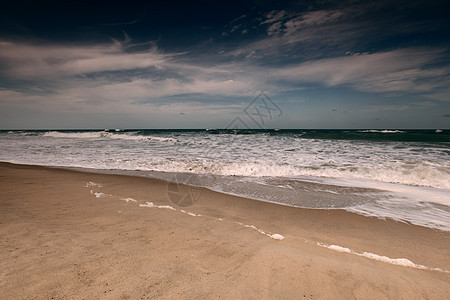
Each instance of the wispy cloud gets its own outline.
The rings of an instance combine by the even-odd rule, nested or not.
[[[355,22],[354,19],[358,12],[355,8],[345,10],[321,10],[298,13],[283,11],[272,11],[265,15],[264,19],[259,22],[258,28],[266,31],[266,37],[260,39],[247,44],[229,53],[232,55],[245,57],[251,53],[253,59],[260,59],[264,61],[268,58],[281,57],[302,60],[315,59],[319,57],[339,55],[353,49],[357,39],[359,44],[367,33],[369,26],[361,21]]]
[[[56,103],[58,107],[83,106],[93,105],[97,107],[107,105],[122,109],[124,105],[144,104],[149,105],[161,105],[161,100],[180,95],[179,99],[173,97],[170,105],[174,105],[174,102],[191,103],[201,100],[204,106],[208,101],[202,101],[206,98],[213,104],[220,105],[234,109],[223,97],[251,96],[255,94],[256,81],[245,77],[236,64],[226,64],[208,67],[178,59],[181,53],[162,53],[155,47],[139,52],[129,52],[130,44],[115,43],[84,46],[37,45],[9,42],[0,42],[0,62],[5,66],[0,72],[0,77],[14,82],[14,86],[0,86],[1,105],[28,105],[28,107],[41,107]],[[185,106],[183,111],[189,111]]]
[[[432,99],[444,102],[450,102],[450,88],[447,87],[450,85],[446,84],[448,85],[440,89],[436,89],[438,90],[434,92],[427,95],[427,97]],[[447,80],[445,80],[447,83],[450,82],[450,75],[447,75],[445,79]],[[444,81],[443,84],[444,86]]]
[[[242,15],[236,18],[229,22],[231,23],[228,24],[231,24],[243,19],[247,18],[247,15],[245,14]]]
[[[241,24],[240,24],[233,26],[230,31],[231,33],[237,30],[237,28],[238,30],[240,26],[241,28]]]
[[[260,25],[265,24],[272,24],[280,21],[284,19],[287,14],[288,13],[284,10],[282,10],[276,11],[278,10],[275,10],[268,12],[265,16],[266,19],[260,23]]]
[[[328,59],[323,59],[312,61],[281,69],[276,74],[287,80],[294,82],[300,82],[321,83],[327,86],[337,86],[341,85],[348,86],[358,90],[372,92],[392,92],[397,91],[410,92],[414,91],[419,92],[429,92],[436,88],[450,84],[448,76],[450,73],[450,67],[446,66],[442,67],[426,67],[435,61],[444,52],[433,49],[419,49],[413,48],[369,54],[337,57]]]
[[[106,45],[80,46],[36,45],[24,44],[9,42],[2,42],[0,45],[0,59],[6,67],[0,72],[7,76],[14,76],[18,78],[40,78],[79,75],[97,72],[139,69],[150,67],[152,66],[157,67],[167,61],[171,55],[158,54],[156,49],[152,49],[148,51],[139,53],[127,53],[122,45],[116,42]]]
[[[366,112],[371,112],[390,111],[404,111],[409,109],[412,107],[409,105],[383,105],[379,106],[371,106],[365,109]]]
[[[288,34],[292,34],[304,28],[308,27],[319,26],[327,24],[331,24],[337,21],[344,16],[344,12],[337,10],[322,10],[318,11],[314,11],[301,14],[298,16],[290,19],[284,23],[284,31]]]

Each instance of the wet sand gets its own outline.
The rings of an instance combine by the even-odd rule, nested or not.
[[[405,258],[417,265],[450,270],[450,233],[392,221],[365,217],[338,210],[313,210],[293,208],[226,195],[203,189],[195,191],[199,198],[193,205],[183,208],[177,207],[168,197],[169,184],[157,180],[127,176],[94,174],[47,168],[0,163],[0,293],[2,299],[89,299],[96,298],[129,299],[164,298],[285,299],[446,299],[450,293],[450,273],[395,265],[355,254],[339,252],[319,245],[339,245],[360,254],[367,252],[391,258]],[[180,186],[180,196],[193,191],[189,188]],[[286,238],[279,240],[271,238],[276,233]],[[146,202],[151,202],[157,207],[146,207]]]

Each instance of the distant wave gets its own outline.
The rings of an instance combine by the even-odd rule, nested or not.
[[[374,130],[361,130],[357,132],[366,133],[404,133],[407,131],[395,130],[376,130],[372,129]]]
[[[49,131],[51,132],[46,132],[42,135],[46,137],[61,138],[65,138],[88,139],[107,139],[130,140],[146,140],[169,141],[176,141],[175,139],[166,137],[150,136],[139,135],[138,132],[130,132],[122,133],[106,131],[86,132],[71,132]]]

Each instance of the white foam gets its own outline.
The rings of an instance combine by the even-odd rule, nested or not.
[[[280,234],[271,234],[273,235],[268,235],[273,239],[278,240],[282,240],[286,238],[282,235]]]
[[[334,194],[340,194],[338,192],[326,189],[323,189],[320,191]]]
[[[173,207],[168,205],[163,205],[161,206],[155,206],[155,207],[164,209],[177,210]]]
[[[252,225],[247,225],[243,224],[243,226],[247,228],[251,228],[257,231],[262,234],[266,235],[266,233],[262,230],[257,228],[256,226]]]
[[[148,136],[140,135],[136,132],[125,132],[116,129],[115,132],[107,131],[101,131],[79,132],[66,132],[54,131],[46,132],[42,135],[46,137],[60,138],[64,138],[69,139],[69,138],[80,139],[105,139],[128,140],[137,140],[135,141],[144,140],[149,140],[166,142],[168,141],[172,142],[177,140],[172,138],[167,137],[153,136]]]
[[[48,132],[44,132],[43,136],[48,137],[58,138],[77,139],[108,139],[131,140],[146,140],[150,138],[141,135],[137,135],[133,132],[127,133],[116,133],[107,131],[85,132],[67,132],[52,131]]]
[[[109,196],[111,196],[101,192],[95,192],[92,194],[94,194],[96,198],[103,198]]]
[[[129,198],[119,198],[122,200],[126,202],[126,203],[131,202],[135,202],[135,203],[138,201],[132,198],[128,197]]]
[[[421,269],[428,269],[425,266],[416,264],[409,260],[404,258],[400,258],[394,259],[384,256],[381,256],[373,253],[367,252],[365,252],[360,255],[374,260],[376,260],[381,261],[387,263],[408,267],[411,267]]]
[[[140,207],[147,207],[151,208],[156,207],[153,203],[154,202],[146,202],[146,204],[139,204]]]
[[[397,183],[409,185],[450,189],[450,174],[443,165],[440,167],[423,161],[409,162],[382,161],[378,162],[361,162],[360,165],[354,162],[342,162],[348,166],[343,166],[338,162],[326,163],[317,166],[311,165],[302,166],[297,164],[290,164],[276,163],[267,161],[253,162],[249,161],[243,162],[224,162],[218,161],[210,166],[201,165],[190,167],[189,171],[196,173],[211,173],[219,175],[233,176],[272,177],[288,177],[309,176],[335,178],[364,179],[376,182]]]
[[[365,133],[403,133],[406,131],[396,130],[361,130],[358,132]]]
[[[384,191],[384,197],[378,196],[373,201],[357,205],[346,207],[344,209],[351,212],[370,217],[387,218],[402,222],[407,222],[417,225],[446,231],[450,231],[450,213],[441,207],[450,207],[450,189],[438,189],[379,182],[357,179],[350,180],[346,179],[330,179],[322,179],[323,183],[342,186],[369,188],[373,188],[379,190]]]
[[[38,134],[34,132],[28,132],[20,131],[16,133],[20,134],[18,135],[25,136],[35,136]]]
[[[335,245],[330,245],[328,246],[321,244],[318,243],[319,246],[323,246],[335,251],[346,253],[352,253],[352,251],[348,248],[343,247]]]
[[[286,238],[282,235],[277,233],[273,234],[267,233],[264,231],[260,229],[253,225],[249,225],[239,222],[235,222],[235,223],[240,225],[246,228],[250,228],[256,231],[273,239],[278,240],[282,240]]]
[[[91,182],[87,182],[85,186],[86,187],[103,187],[103,185],[101,184],[90,181]]]
[[[400,266],[408,267],[425,270],[435,271],[447,273],[450,273],[450,271],[444,269],[438,268],[432,268],[422,265],[413,263],[413,262],[405,258],[389,258],[389,257],[376,254],[369,252],[358,253],[348,248],[336,245],[329,245],[321,243],[316,243],[318,246],[330,249],[331,250],[343,253],[346,253],[363,257],[382,262]]]
[[[171,206],[165,205],[159,205],[161,206],[156,205],[152,202],[147,202],[144,204],[139,204],[140,207],[158,208],[164,209],[177,210]]]
[[[114,196],[110,194],[106,194],[101,192],[95,192],[94,190],[90,190],[90,194],[96,195],[94,196],[97,198],[112,197]]]
[[[202,216],[201,214],[197,214],[183,210],[180,210],[181,212],[189,215],[194,217],[198,217]]]
[[[177,140],[173,138],[162,137],[156,136],[146,136],[147,138],[151,140],[157,141],[168,142],[166,141],[173,142]]]

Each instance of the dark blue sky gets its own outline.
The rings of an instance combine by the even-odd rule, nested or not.
[[[278,106],[282,113],[266,118],[265,127],[294,128],[450,128],[450,6],[447,1],[292,1],[162,2],[129,1],[120,3],[77,1],[17,1],[3,5],[0,14],[0,129],[27,128],[189,128],[226,127],[235,117],[248,118],[244,110],[262,91]]]

